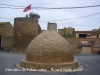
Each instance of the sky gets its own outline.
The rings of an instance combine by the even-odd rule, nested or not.
[[[94,15],[86,18],[78,19],[69,20],[59,21],[52,21],[55,20],[59,20],[66,19],[75,18],[88,15],[93,14],[99,12],[100,12],[100,7],[92,7],[94,8],[89,8],[73,9],[64,9],[48,10],[41,10],[31,9],[31,10],[27,12],[23,12],[23,9],[16,9],[4,8],[0,8],[0,17],[4,17],[5,18],[0,18],[0,22],[10,22],[14,27],[14,18],[19,17],[24,17],[31,12],[32,12],[36,13],[40,15],[39,24],[40,25],[42,30],[47,30],[47,26],[48,22],[55,23],[53,22],[57,23],[57,28],[59,29],[63,29],[65,27],[71,27],[75,28],[76,31],[83,31],[87,30],[88,31],[94,29],[98,29],[100,26],[100,14]],[[0,4],[14,5],[17,6],[26,6],[26,7],[31,4],[33,8],[34,7],[52,7],[56,8],[61,7],[76,7],[87,6],[98,5],[100,4],[100,0],[0,0]],[[0,5],[0,7],[6,6],[4,5]],[[45,22],[40,22],[42,21],[47,21]],[[6,18],[10,18],[11,19],[6,19]]]

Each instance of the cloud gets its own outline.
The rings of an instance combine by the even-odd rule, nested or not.
[[[62,0],[64,1],[60,0],[19,0],[21,1],[15,0],[1,0],[0,3],[5,4],[19,6],[29,6],[27,5],[32,4],[32,7],[72,7],[92,5],[96,5],[100,3],[100,0]],[[78,9],[74,9],[58,10],[38,10],[32,9],[31,11],[32,11],[39,14],[41,16],[40,21],[44,21],[55,22],[50,20],[56,20],[65,19],[78,17],[87,15],[92,14],[98,12],[100,12],[99,9],[99,7],[94,7],[96,8],[90,8]],[[60,21],[56,21],[57,25],[58,23],[58,28],[61,28],[59,29],[70,26],[75,27],[76,30],[80,30],[98,28],[99,26],[100,14],[97,15],[93,16],[87,18],[81,19],[77,21],[72,20]],[[4,17],[14,19],[16,17],[23,17],[30,12],[30,11],[29,11],[25,13],[24,14],[22,9],[4,9],[0,8],[1,9],[0,12],[0,17]],[[47,22],[39,22],[40,25],[43,30],[46,30],[47,28]],[[10,21],[13,25],[14,21],[15,20],[4,19],[0,18],[0,21]],[[69,22],[73,22],[68,24],[63,25],[61,24],[67,23]]]

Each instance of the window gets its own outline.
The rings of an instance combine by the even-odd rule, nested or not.
[[[86,38],[87,36],[87,34],[79,34],[79,38]]]

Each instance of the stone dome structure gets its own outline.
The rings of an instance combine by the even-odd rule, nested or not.
[[[45,69],[50,70],[52,68],[56,69],[65,68],[77,68],[79,67],[78,62],[77,60],[74,60],[73,54],[72,50],[73,51],[71,47],[72,47],[67,40],[63,38],[60,34],[55,31],[51,30],[46,30],[48,31],[43,31],[42,33],[32,40],[27,49],[26,54],[26,59],[22,59],[21,62],[20,66],[26,68],[41,69]]]

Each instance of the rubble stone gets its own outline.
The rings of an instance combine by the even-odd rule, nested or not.
[[[80,54],[81,51],[81,43],[73,38],[66,38],[67,41],[72,45],[73,53],[74,54]],[[79,47],[80,45],[80,48],[77,47]]]
[[[67,40],[60,35],[60,34],[53,30],[46,30],[48,31],[43,31],[42,33],[32,40],[27,49],[26,54],[26,59],[22,59],[21,62],[20,66],[26,68],[31,68],[40,69],[44,68],[42,69],[46,69],[50,70],[50,68],[76,68],[80,67],[78,65],[78,61],[76,60],[74,60],[73,54],[72,50],[73,51],[71,47],[72,47]]]
[[[38,20],[31,18],[15,18],[14,21],[14,36],[13,49],[12,51],[15,52],[22,53],[26,52],[26,50],[29,44],[33,39],[34,38],[41,32],[41,29],[39,25],[38,24]]]

